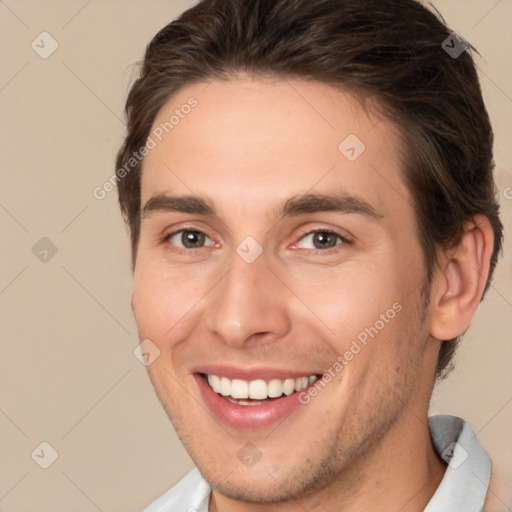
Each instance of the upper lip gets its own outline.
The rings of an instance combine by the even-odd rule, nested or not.
[[[247,366],[245,367],[222,364],[207,364],[203,365],[199,365],[191,369],[191,373],[198,373],[226,377],[231,380],[238,379],[249,381],[261,379],[267,381],[273,379],[279,379],[283,380],[289,378],[296,378],[314,375],[320,375],[324,372],[315,370],[303,370],[265,367],[261,366]]]

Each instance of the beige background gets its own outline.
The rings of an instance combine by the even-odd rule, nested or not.
[[[0,429],[1,435],[0,510],[8,512],[71,512],[137,512],[172,485],[193,466],[154,395],[143,365],[132,355],[138,341],[129,305],[131,280],[128,238],[117,208],[116,190],[100,202],[91,193],[113,173],[113,159],[124,133],[122,109],[134,67],[152,36],[191,2],[174,0],[126,1],[41,1],[0,0],[1,65],[0,70],[1,168],[0,209],[0,314],[1,364]],[[484,92],[496,134],[497,182],[509,238],[494,283],[459,351],[456,371],[438,387],[432,402],[432,411],[456,414],[468,420],[491,455],[502,480],[512,481],[512,241],[512,156],[510,140],[512,128],[511,0],[438,0],[434,2],[453,29],[475,45],[484,58],[478,60]],[[58,49],[45,60],[31,48],[31,42],[45,30],[58,42]],[[40,468],[30,455],[45,440],[60,456],[47,470]],[[42,263],[31,250],[42,237],[50,238],[58,252]],[[512,510],[512,493],[502,484],[494,489],[506,510]],[[38,448],[39,461],[50,454]]]

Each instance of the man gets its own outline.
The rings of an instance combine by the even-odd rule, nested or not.
[[[133,309],[141,341],[161,354],[147,369],[160,400],[197,468],[148,508],[147,512],[180,511],[455,511],[483,511],[492,466],[468,424],[452,416],[427,417],[434,382],[448,373],[459,336],[465,332],[489,283],[501,245],[502,230],[493,188],[492,133],[469,48],[430,12],[414,0],[203,0],[160,31],[148,46],[139,79],[133,84],[127,103],[128,134],[117,158],[120,204],[131,231],[134,270]]]

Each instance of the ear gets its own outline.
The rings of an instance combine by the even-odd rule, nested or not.
[[[455,247],[443,252],[440,256],[440,264],[433,280],[431,304],[430,335],[439,340],[446,340],[454,338],[465,332],[468,327],[481,299],[489,275],[490,261],[493,249],[494,239],[493,231],[488,218],[482,215],[478,215],[465,224],[463,235],[459,244]]]

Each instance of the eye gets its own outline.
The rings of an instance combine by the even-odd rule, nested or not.
[[[185,229],[169,234],[164,239],[179,248],[186,249],[196,249],[213,245],[213,240],[204,233],[197,230],[189,230]]]
[[[326,250],[331,249],[339,245],[351,243],[347,239],[340,234],[332,230],[314,230],[303,235],[299,241],[304,246],[298,248],[306,249],[321,250]]]

